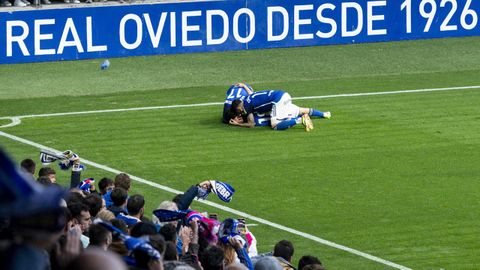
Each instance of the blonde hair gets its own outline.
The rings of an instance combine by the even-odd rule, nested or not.
[[[106,209],[102,209],[97,215],[96,217],[106,222],[110,222],[111,220],[115,218],[115,215],[110,211]]]
[[[234,248],[228,243],[226,244],[220,241],[219,240],[218,245],[219,247],[223,249],[225,256],[225,260],[224,258],[225,265],[229,265],[232,264],[236,262],[237,256]]]
[[[157,209],[162,209],[174,211],[178,210],[178,208],[177,204],[172,201],[164,201],[162,202],[161,202]],[[152,217],[152,221],[154,224],[158,224],[162,226],[168,223],[172,223],[170,222],[160,222],[160,221],[157,217],[153,215]]]

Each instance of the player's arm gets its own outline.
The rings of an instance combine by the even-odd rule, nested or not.
[[[240,122],[235,118],[230,119],[229,123],[232,125],[236,125],[237,126],[251,128],[255,127],[255,123],[253,114],[251,112],[247,117],[247,122]]]
[[[247,91],[248,95],[254,94],[253,93],[252,89],[243,83],[238,83],[235,85],[243,88]]]

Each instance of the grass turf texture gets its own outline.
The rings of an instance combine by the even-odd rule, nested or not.
[[[274,132],[265,127],[251,130],[221,125],[219,121],[221,106],[29,119],[24,119],[22,125],[0,130],[59,149],[72,149],[87,159],[181,190],[204,179],[213,178],[226,180],[239,190],[228,206],[380,257],[416,269],[477,269],[476,250],[480,249],[478,223],[480,159],[479,90],[459,91],[296,101],[300,105],[333,111],[333,120],[314,120],[315,130],[308,134],[298,127],[285,132]],[[86,61],[0,66],[1,74],[31,73],[36,74],[16,83],[7,78],[1,87],[0,116],[99,109],[212,102],[222,102],[228,83],[240,80],[251,82],[256,89],[279,88],[289,91],[293,97],[330,94],[473,85],[480,85],[478,38],[466,38],[409,42],[203,54],[113,59],[111,70],[99,72],[100,61]],[[318,255],[329,269],[390,269],[386,266],[265,226],[251,228],[258,238],[260,251],[270,251],[274,243],[283,238],[292,240],[296,247],[296,261],[302,254]],[[170,199],[172,195],[135,182],[133,192],[145,194],[149,213],[164,199]],[[35,149],[0,137],[0,143],[18,159],[38,156]],[[90,168],[84,175],[99,179],[109,173]],[[195,203],[199,209],[220,213],[222,218],[230,215]]]

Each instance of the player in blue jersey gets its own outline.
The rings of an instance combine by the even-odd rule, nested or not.
[[[223,122],[227,124],[228,124],[230,119],[228,115],[229,110],[233,101],[238,99],[242,100],[248,96],[248,95],[253,94],[253,89],[250,85],[242,83],[237,83],[230,86],[226,93],[226,98],[224,103],[223,114]]]
[[[253,88],[249,84],[243,83],[237,83],[230,86],[226,93],[226,98],[224,104],[223,113],[223,117],[222,121],[228,125],[230,119],[229,114],[229,110],[233,101],[237,99],[244,100],[248,96],[254,93]],[[256,126],[270,126],[270,118],[269,114],[260,114],[254,113],[254,122]],[[239,121],[246,121],[246,119],[236,119]]]
[[[269,113],[271,118],[270,126],[276,130],[285,130],[297,124],[302,123],[307,131],[313,130],[313,124],[310,118],[310,116],[322,118],[331,118],[331,112],[323,112],[310,108],[305,108],[299,107],[293,104],[289,93],[279,90],[267,90],[256,92],[243,99],[238,99],[232,102],[230,109],[228,113],[230,119],[228,123],[238,126],[251,128],[255,126],[255,122],[254,113],[260,114],[265,113]],[[240,118],[244,119],[245,121],[240,120]]]

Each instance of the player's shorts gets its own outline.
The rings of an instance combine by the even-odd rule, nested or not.
[[[293,104],[292,101],[290,94],[286,93],[284,93],[279,101],[273,104],[272,108],[271,117],[271,123],[272,125],[276,125],[280,122],[287,119],[290,119],[298,117],[299,113],[299,107]]]

